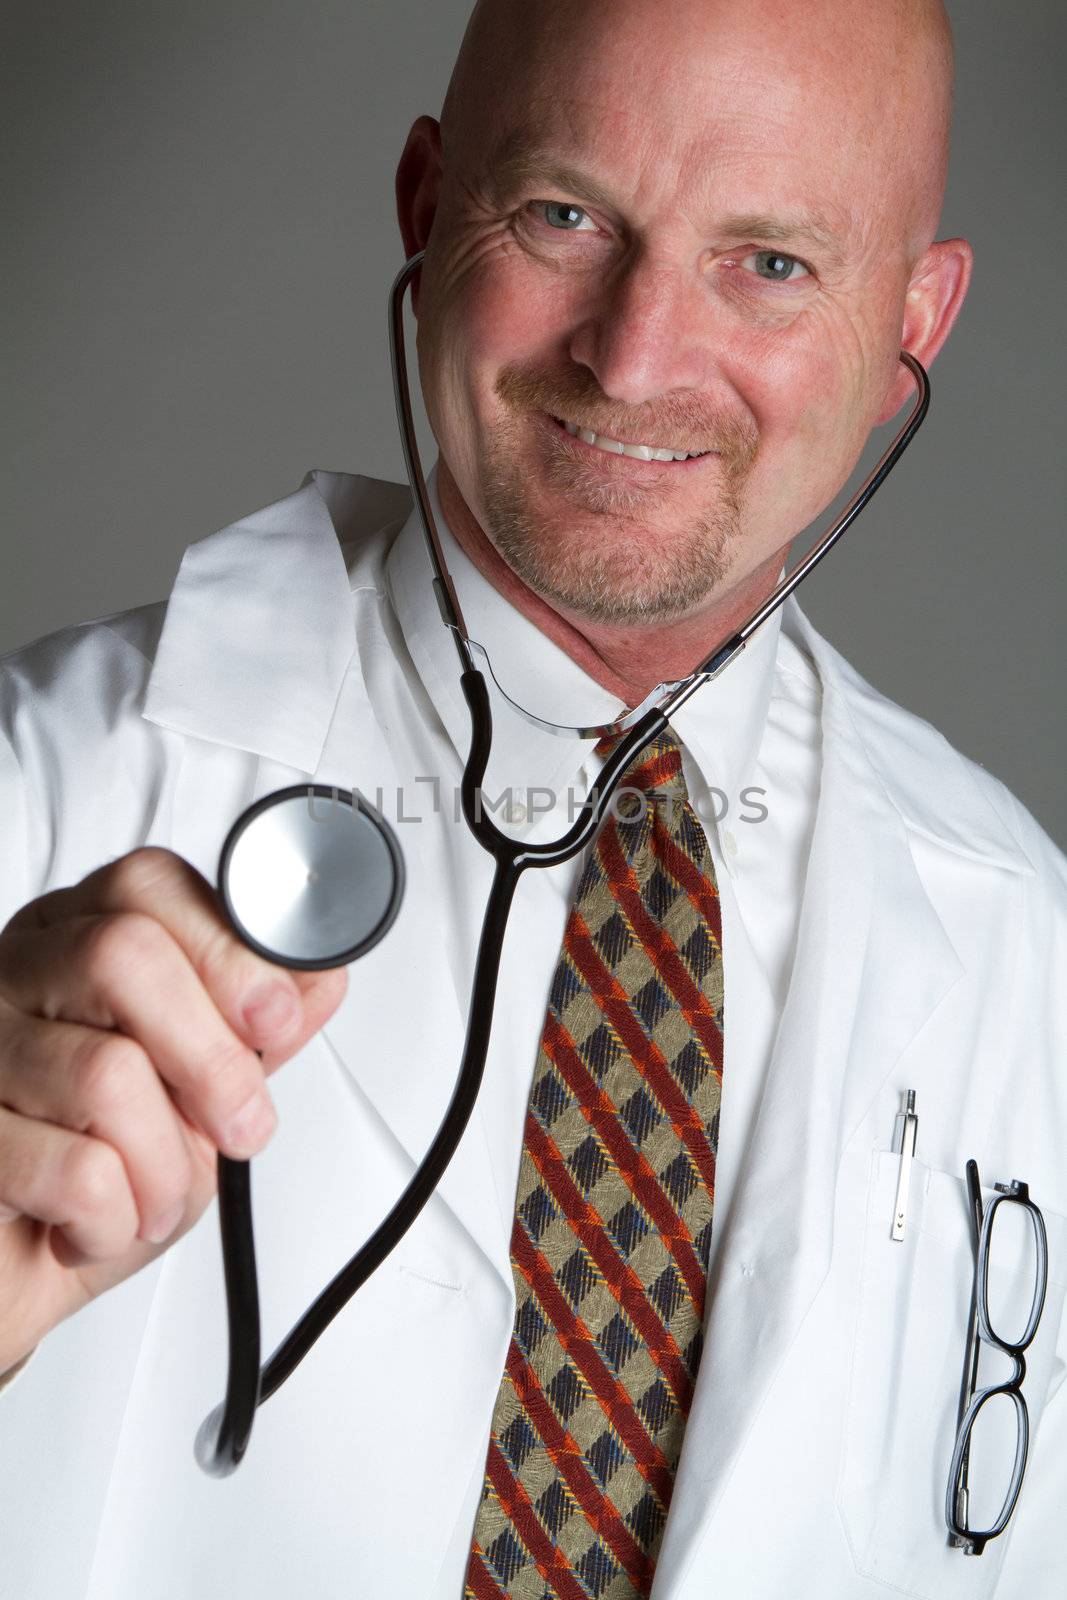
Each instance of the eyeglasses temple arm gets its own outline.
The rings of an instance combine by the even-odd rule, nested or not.
[[[972,1159],[967,1162],[966,1175],[968,1198],[968,1209],[975,1264],[968,1325],[968,1333],[957,1418],[957,1431],[961,1426],[977,1387],[977,1374],[980,1346],[978,1330],[978,1261],[983,1212],[980,1178],[977,1163]],[[957,1502],[957,1519],[961,1527],[966,1527],[968,1519],[969,1469],[969,1440],[961,1461]]]

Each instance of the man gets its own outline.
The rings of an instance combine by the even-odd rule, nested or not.
[[[376,1595],[814,1596],[1052,1594],[1063,1483],[1064,1113],[1054,1048],[1063,861],[1004,789],[862,683],[792,608],[680,713],[650,759],[684,824],[616,822],[584,864],[522,883],[503,957],[498,1027],[479,1109],[434,1203],[258,1420],[248,1459],[225,1485],[197,1473],[190,1436],[223,1382],[218,1250],[207,1218],[218,1153],[253,1155],[268,1350],[386,1211],[448,1102],[489,867],[450,809],[468,730],[405,494],[374,482],[317,473],[298,494],[190,550],[170,601],[31,646],[4,665],[4,883],[11,918],[0,940],[0,1368],[15,1373],[3,1397],[4,1596]],[[942,8],[925,0],[806,0],[772,16],[744,0],[484,2],[473,16],[441,120],[418,120],[400,162],[397,192],[405,250],[428,249],[418,285],[419,360],[440,457],[434,490],[467,619],[513,695],[550,721],[596,723],[702,660],[773,588],[794,538],[836,495],[871,430],[909,399],[901,347],[930,364],[967,292],[971,252],[962,240],[935,242],[946,155],[952,53]],[[208,881],[229,823],[252,798],[305,776],[411,797],[439,783],[444,800],[403,833],[410,887],[394,933],[348,974],[286,974],[239,945],[220,918]],[[1044,1212],[1050,1265],[1041,1327],[1026,1356],[1031,1461],[1013,1523],[976,1558],[949,1546],[943,1514],[973,1274],[964,1167],[971,1157],[985,1185],[1023,1179]],[[488,788],[537,786],[553,796],[550,815],[512,821],[546,837],[595,779],[602,753],[531,731],[499,710]],[[1015,1409],[974,1445],[972,1489],[980,1528],[1015,1452]],[[1015,1232],[990,1271],[998,1305],[1028,1305],[1035,1271]],[[897,1115],[910,1088],[922,1117],[899,1239]],[[619,937],[590,922],[595,902],[627,909]],[[763,820],[746,830],[738,797],[759,791]],[[575,1044],[572,1006],[601,1021]]]

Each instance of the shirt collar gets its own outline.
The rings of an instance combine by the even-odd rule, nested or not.
[[[169,597],[141,708],[145,720],[193,737],[264,756],[314,774],[358,640],[353,614],[353,589],[377,590],[383,579],[379,553],[397,528],[390,565],[396,607],[417,667],[458,750],[466,753],[469,731],[454,649],[433,601],[429,564],[406,486],[322,471],[309,474],[299,492],[190,546]],[[879,695],[812,627],[792,597],[724,673],[685,704],[674,721],[681,740],[709,783],[726,790],[743,781],[761,741],[778,656],[781,669],[814,676],[821,692],[841,703],[837,730],[863,758],[865,779],[883,787],[908,828],[961,855],[1029,875],[1035,871],[1020,842],[1015,803],[1000,786],[965,762],[936,731]],[[616,709],[609,696],[475,573],[460,581],[484,584],[486,607],[497,615],[493,634],[471,596],[460,594],[511,693],[532,683],[531,708],[542,714],[602,720]],[[498,716],[505,759],[522,763],[526,750],[553,753],[564,784],[592,747],[538,733],[513,714]],[[441,530],[458,576],[462,559],[442,518]],[[536,671],[547,662],[555,675],[541,693]],[[341,545],[352,551],[348,571]]]
[[[570,724],[608,722],[618,716],[621,704],[521,613],[479,571],[460,548],[440,507],[436,467],[427,480],[431,501],[448,567],[472,638],[486,649],[501,687],[509,697],[544,719]],[[765,724],[773,683],[781,614],[775,613],[720,677],[694,695],[672,718],[672,726],[706,784],[734,796],[746,781],[755,762]],[[465,758],[470,736],[469,714],[459,686],[456,651],[447,628],[442,624],[431,586],[431,571],[417,509],[413,509],[397,538],[386,564],[386,579],[398,620],[423,683],[459,755]],[[551,789],[574,779],[593,753],[590,742],[545,733],[511,710],[491,684],[494,718],[492,759],[485,780],[489,794],[506,785],[543,785]]]

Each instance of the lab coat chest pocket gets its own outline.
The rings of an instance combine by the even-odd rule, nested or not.
[[[868,1191],[859,1304],[852,1344],[838,1505],[857,1572],[925,1600],[979,1600],[993,1595],[1012,1529],[989,1544],[981,1557],[971,1558],[948,1546],[944,1515],[945,1490],[954,1441],[973,1269],[962,1161],[959,1176],[915,1164],[912,1173],[907,1231],[902,1243],[889,1238],[900,1159],[895,1153],[875,1152]],[[1024,1392],[1030,1418],[1030,1457],[1043,1408],[1061,1373],[1056,1351],[1063,1310],[1067,1219],[1044,1210],[1049,1244],[1049,1280],[1042,1322],[1028,1353]],[[991,1271],[990,1299],[1018,1294],[1029,1306],[1030,1281],[1021,1256]],[[985,1349],[978,1384],[1000,1381],[1011,1373],[1007,1359]],[[982,1173],[985,1182],[1026,1174]]]

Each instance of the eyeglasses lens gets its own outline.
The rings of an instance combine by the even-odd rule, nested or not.
[[[1008,1394],[993,1394],[982,1406],[975,1420],[970,1436],[967,1525],[977,1531],[991,1529],[997,1521],[1010,1491],[1018,1441],[1019,1420],[1014,1403]],[[998,1365],[1008,1359],[999,1356]]]
[[[1004,1343],[1014,1345],[1026,1339],[1030,1330],[1031,1315],[1039,1267],[1037,1240],[1032,1213],[1022,1204],[1006,1202],[997,1206],[992,1221],[989,1248],[987,1311],[990,1330]],[[995,1374],[992,1379],[981,1379],[982,1383],[1001,1380]]]

